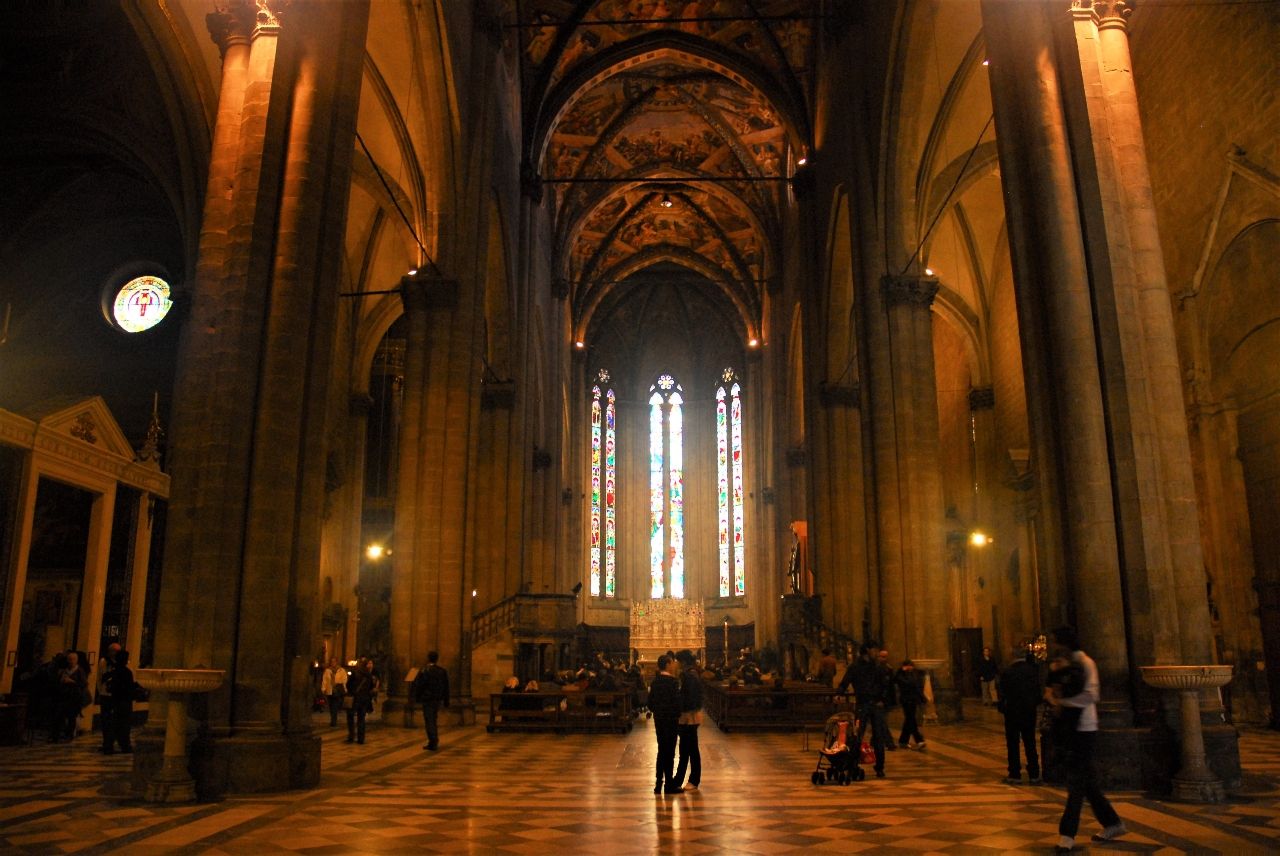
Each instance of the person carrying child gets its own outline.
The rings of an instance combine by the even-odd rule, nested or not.
[[[1071,853],[1075,848],[1074,838],[1077,832],[1083,803],[1087,798],[1091,809],[1103,829],[1092,837],[1094,841],[1103,842],[1115,839],[1126,833],[1127,829],[1099,785],[1092,761],[1096,746],[1098,726],[1097,703],[1100,698],[1100,682],[1096,663],[1081,649],[1074,628],[1062,627],[1053,630],[1054,641],[1069,652],[1068,663],[1055,670],[1045,691],[1044,700],[1055,708],[1054,740],[1063,737],[1066,749],[1065,762],[1068,796],[1059,825],[1059,839],[1055,853]],[[1082,677],[1082,688],[1077,692],[1071,692]]]

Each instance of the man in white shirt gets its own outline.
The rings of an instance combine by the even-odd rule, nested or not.
[[[330,716],[330,727],[336,727],[338,712],[343,706],[343,700],[346,695],[346,687],[348,676],[346,669],[341,665],[336,657],[330,659],[328,667],[323,673],[321,692],[325,697]]]
[[[1078,695],[1059,699],[1047,688],[1044,697],[1051,705],[1078,708],[1081,712],[1077,727],[1068,746],[1065,761],[1068,795],[1059,826],[1060,839],[1054,853],[1069,853],[1075,849],[1074,838],[1077,832],[1083,803],[1087,798],[1091,809],[1103,829],[1092,837],[1094,841],[1103,842],[1115,839],[1126,833],[1127,829],[1098,784],[1092,761],[1098,730],[1097,702],[1100,698],[1100,681],[1096,663],[1082,651],[1075,630],[1068,627],[1061,627],[1051,631],[1056,643],[1071,651],[1071,659],[1084,670],[1084,689]]]

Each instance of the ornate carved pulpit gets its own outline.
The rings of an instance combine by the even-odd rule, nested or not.
[[[655,672],[657,657],[668,651],[692,650],[702,662],[705,639],[705,619],[703,605],[699,602],[684,599],[665,598],[632,602],[630,629],[631,647],[639,653],[641,667],[648,678]]]

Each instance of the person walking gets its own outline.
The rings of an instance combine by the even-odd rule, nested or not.
[[[132,753],[130,733],[136,687],[132,671],[128,666],[130,655],[127,650],[119,649],[114,652],[111,666],[103,675],[104,691],[101,704],[101,726],[103,734],[103,754],[114,754],[114,748],[117,743],[122,753]]]
[[[676,747],[681,706],[680,686],[673,674],[675,660],[664,653],[657,660],[658,671],[650,686],[648,706],[652,714],[657,742],[656,772],[654,794],[679,793],[681,788],[675,784],[672,768]]]
[[[984,706],[994,706],[998,704],[997,687],[997,682],[1000,672],[999,665],[992,655],[990,647],[984,647],[977,668],[980,685],[982,702]]]
[[[345,742],[365,744],[366,715],[373,710],[373,699],[378,685],[373,673],[374,662],[370,659],[363,659],[349,677],[347,687],[351,702],[346,708],[348,736]]]
[[[910,740],[914,738],[916,749],[925,749],[926,742],[919,728],[916,714],[920,704],[925,701],[923,673],[915,669],[913,661],[906,658],[895,675],[895,686],[899,703],[903,711],[903,725],[897,744],[903,748],[908,748]]]
[[[894,672],[888,665],[888,651],[881,649],[873,660],[869,647],[863,646],[860,650],[859,658],[847,669],[836,692],[843,694],[851,686],[856,696],[856,715],[859,721],[858,740],[862,742],[868,725],[872,731],[872,746],[875,756],[874,770],[878,778],[885,778],[885,752],[892,744],[887,722],[887,712],[894,704]]]
[[[422,748],[429,751],[437,751],[439,746],[438,723],[438,711],[442,706],[447,707],[449,696],[449,683],[447,671],[438,665],[438,652],[430,651],[427,656],[427,666],[418,673],[411,686],[411,700],[422,705],[427,742]]]
[[[330,727],[336,727],[337,723],[338,712],[343,706],[347,690],[348,673],[340,663],[338,657],[330,658],[329,664],[322,676],[321,692],[325,697],[330,716]]]
[[[1041,780],[1039,759],[1036,744],[1036,731],[1037,709],[1041,701],[1042,693],[1040,677],[1034,656],[1029,650],[1024,653],[1015,650],[1015,659],[1001,674],[998,681],[999,700],[997,706],[1003,715],[1007,752],[1008,774],[1003,782],[1013,785],[1021,784],[1021,757],[1019,741],[1025,751],[1029,784],[1039,784]]]
[[[1052,632],[1055,642],[1070,651],[1070,661],[1082,668],[1084,675],[1084,689],[1074,696],[1059,697],[1049,690],[1045,691],[1045,700],[1056,707],[1079,708],[1080,717],[1075,729],[1070,735],[1065,760],[1068,796],[1059,825],[1059,840],[1054,853],[1071,853],[1075,848],[1074,838],[1077,832],[1083,802],[1087,799],[1094,816],[1104,829],[1093,835],[1093,840],[1099,842],[1111,841],[1125,834],[1128,830],[1100,787],[1092,761],[1096,746],[1098,725],[1097,704],[1100,699],[1100,681],[1096,663],[1081,649],[1075,629],[1061,626]]]
[[[702,680],[692,651],[685,649],[676,655],[682,672],[680,681],[681,711],[678,722],[679,759],[673,785],[684,790],[698,790],[701,776],[701,761],[698,740],[698,730],[703,718],[703,691]],[[686,770],[688,770],[688,784],[682,786],[685,780]]]

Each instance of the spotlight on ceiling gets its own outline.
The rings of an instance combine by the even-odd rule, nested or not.
[[[797,161],[797,166],[805,166],[807,163],[807,157],[801,156]]]
[[[375,543],[369,545],[366,549],[366,556],[371,560],[376,560],[382,558],[387,551],[383,545]]]
[[[750,338],[748,341],[748,346],[755,349],[759,344],[759,340],[756,338]]]
[[[989,59],[984,59],[982,62],[982,66],[986,67],[990,65],[990,63]]]
[[[970,544],[976,547],[983,547],[994,542],[994,539],[980,531],[976,530],[970,534],[969,539]]]
[[[928,276],[934,276],[934,271],[931,267],[926,267],[925,270],[925,274]]]
[[[660,202],[660,205],[665,208],[672,208],[674,203],[669,194],[664,193]]]
[[[417,274],[418,273],[418,269],[416,268],[412,268],[408,270],[408,274],[409,276],[413,276]]]
[[[585,344],[584,341],[579,340],[574,343],[575,348],[580,350],[585,348]]]

